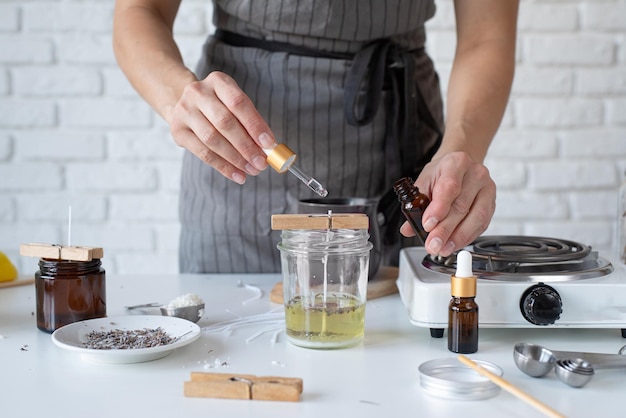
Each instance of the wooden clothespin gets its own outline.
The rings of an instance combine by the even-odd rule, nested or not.
[[[184,396],[189,397],[232,399],[267,400],[282,401],[298,401],[303,390],[303,381],[299,378],[291,378],[268,376],[259,376],[243,374],[192,372],[189,381],[184,382]]]
[[[20,244],[20,255],[24,256],[37,257],[48,259],[66,260],[75,261],[90,261],[93,259],[99,259],[103,258],[103,249],[99,247],[73,246],[66,246],[46,244],[31,243],[29,244]]]
[[[311,229],[369,229],[369,220],[367,215],[360,213],[339,213],[337,214],[274,214],[271,218],[271,230]]]

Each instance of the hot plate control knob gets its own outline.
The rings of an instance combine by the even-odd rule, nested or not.
[[[526,320],[535,325],[549,325],[558,320],[562,311],[562,301],[558,292],[553,288],[543,283],[539,283],[526,289],[521,298],[520,303],[520,307],[522,314]]]

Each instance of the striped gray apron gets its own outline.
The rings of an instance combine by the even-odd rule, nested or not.
[[[252,100],[275,134],[278,142],[285,143],[298,154],[297,165],[326,186],[330,197],[388,198],[393,180],[407,171],[402,169],[402,155],[415,155],[414,173],[418,172],[420,161],[436,148],[443,120],[439,82],[431,60],[423,51],[425,39],[424,24],[435,12],[433,0],[380,0],[369,2],[358,0],[277,1],[267,0],[214,0],[214,23],[219,32],[230,34],[230,38],[209,36],[195,74],[201,79],[212,71],[220,70],[232,76]],[[249,176],[243,186],[230,181],[188,152],[184,154],[180,202],[181,231],[180,250],[180,271],[186,273],[267,273],[280,271],[280,255],[276,245],[280,240],[279,231],[270,231],[271,214],[296,212],[297,200],[318,197],[291,174],[279,174],[269,168],[257,176]],[[408,106],[409,116],[396,115],[403,97],[398,97],[397,91],[407,89],[401,79],[398,86],[392,74],[388,51],[421,51],[402,55],[410,60],[410,80],[415,80],[422,102],[422,112]],[[393,265],[399,248],[399,218],[387,225],[385,262]],[[371,106],[368,90],[376,76],[370,71],[358,71],[373,60],[386,63],[380,91],[374,91],[376,106]],[[412,121],[412,132],[409,143],[395,139],[398,123],[406,127]],[[233,35],[244,40],[259,40],[259,45],[232,43]],[[424,123],[424,108],[432,123]],[[371,48],[373,58],[363,52]],[[346,97],[352,98],[351,105],[346,105]],[[361,59],[365,65],[352,65]],[[309,55],[298,51],[314,51]]]

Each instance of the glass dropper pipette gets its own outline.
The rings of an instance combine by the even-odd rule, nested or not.
[[[283,174],[286,170],[290,172],[299,179],[313,191],[321,197],[326,197],[328,192],[319,181],[304,172],[294,164],[296,158],[296,154],[284,144],[278,144],[270,149],[264,149],[264,151],[267,155],[267,163],[278,172]]]
[[[294,164],[293,164],[287,169],[298,178],[305,184],[313,191],[322,197],[326,197],[328,194],[328,192],[319,181],[305,173]]]

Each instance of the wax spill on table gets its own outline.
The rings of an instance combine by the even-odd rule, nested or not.
[[[278,335],[285,330],[285,326],[284,311],[277,312],[275,308],[265,313],[245,316],[240,316],[230,311],[236,318],[216,323],[202,328],[202,332],[207,334],[216,333],[221,333],[229,337],[235,330],[252,325],[257,326],[259,329],[254,333],[246,338],[245,342],[250,343],[262,335],[269,333],[273,333],[270,342],[275,343],[278,339]]]
[[[237,284],[238,287],[242,287],[247,289],[253,291],[254,295],[248,299],[246,299],[242,301],[242,305],[246,305],[249,303],[259,300],[263,297],[263,292],[259,287],[252,285],[244,283],[242,280],[239,280]]]

